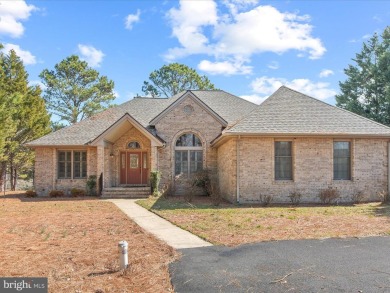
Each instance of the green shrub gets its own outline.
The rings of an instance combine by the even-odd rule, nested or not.
[[[65,195],[64,191],[60,190],[52,190],[49,192],[49,196],[52,197],[64,197]]]
[[[31,190],[27,190],[25,194],[26,197],[29,198],[37,197],[37,193],[35,191]]]
[[[294,191],[290,193],[288,197],[289,197],[292,203],[292,204],[297,205],[299,204],[302,196],[301,193],[297,192],[298,191]]]
[[[76,197],[85,196],[86,194],[85,190],[76,188],[72,188],[71,191],[71,195],[72,197]]]
[[[331,204],[335,202],[340,196],[339,192],[337,189],[330,187],[329,188],[321,190],[319,193],[319,197],[321,202],[324,204]]]
[[[154,196],[158,196],[159,194],[159,186],[161,178],[161,172],[159,171],[151,171],[150,174],[150,180]]]
[[[94,196],[98,193],[96,191],[97,181],[97,176],[95,175],[90,175],[88,178],[87,183],[86,181],[87,193],[89,195]]]

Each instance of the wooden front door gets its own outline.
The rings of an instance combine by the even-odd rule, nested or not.
[[[120,184],[125,185],[146,185],[148,182],[148,171],[149,173],[147,153],[145,152],[120,152]]]

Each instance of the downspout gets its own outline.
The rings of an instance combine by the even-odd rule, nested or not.
[[[387,173],[388,177],[388,183],[387,181],[388,187],[388,194],[390,194],[390,140],[388,143],[388,153],[387,151],[388,159],[388,175]]]
[[[237,203],[240,203],[240,188],[239,184],[240,180],[240,167],[239,169],[240,156],[239,143],[240,137],[239,135],[236,141],[236,193]]]

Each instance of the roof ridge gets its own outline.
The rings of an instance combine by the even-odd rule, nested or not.
[[[342,108],[329,104],[323,101],[308,95],[300,92],[296,90],[290,88],[284,85],[282,85],[274,94],[282,88],[284,87],[285,88],[289,90],[304,96],[313,100],[317,102],[319,102],[333,109],[339,110],[353,115],[359,118],[361,118],[368,121],[376,124],[383,127],[388,128],[390,129],[390,127],[388,126],[371,119],[360,115],[358,114]],[[265,102],[264,100],[263,104]]]

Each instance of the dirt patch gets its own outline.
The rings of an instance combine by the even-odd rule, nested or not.
[[[301,206],[274,206],[266,207],[245,205],[241,206],[224,203],[218,207],[213,206],[206,198],[195,199],[190,204],[179,198],[160,199],[153,198],[146,200],[141,200],[140,204],[179,226],[215,244],[221,244],[231,246],[247,243],[262,241],[298,239],[315,239],[335,237],[359,237],[385,235],[390,235],[390,206],[377,203],[372,203],[344,206],[325,206],[321,205]]]
[[[7,192],[6,196],[0,195],[0,276],[25,276],[48,277],[49,285],[49,292],[173,292],[167,265],[178,256],[173,249],[146,232],[129,219],[112,203],[99,201],[95,198],[59,199],[38,198],[28,199],[19,194]],[[126,240],[129,244],[129,259],[130,267],[124,271],[119,270],[117,245],[120,240]]]

